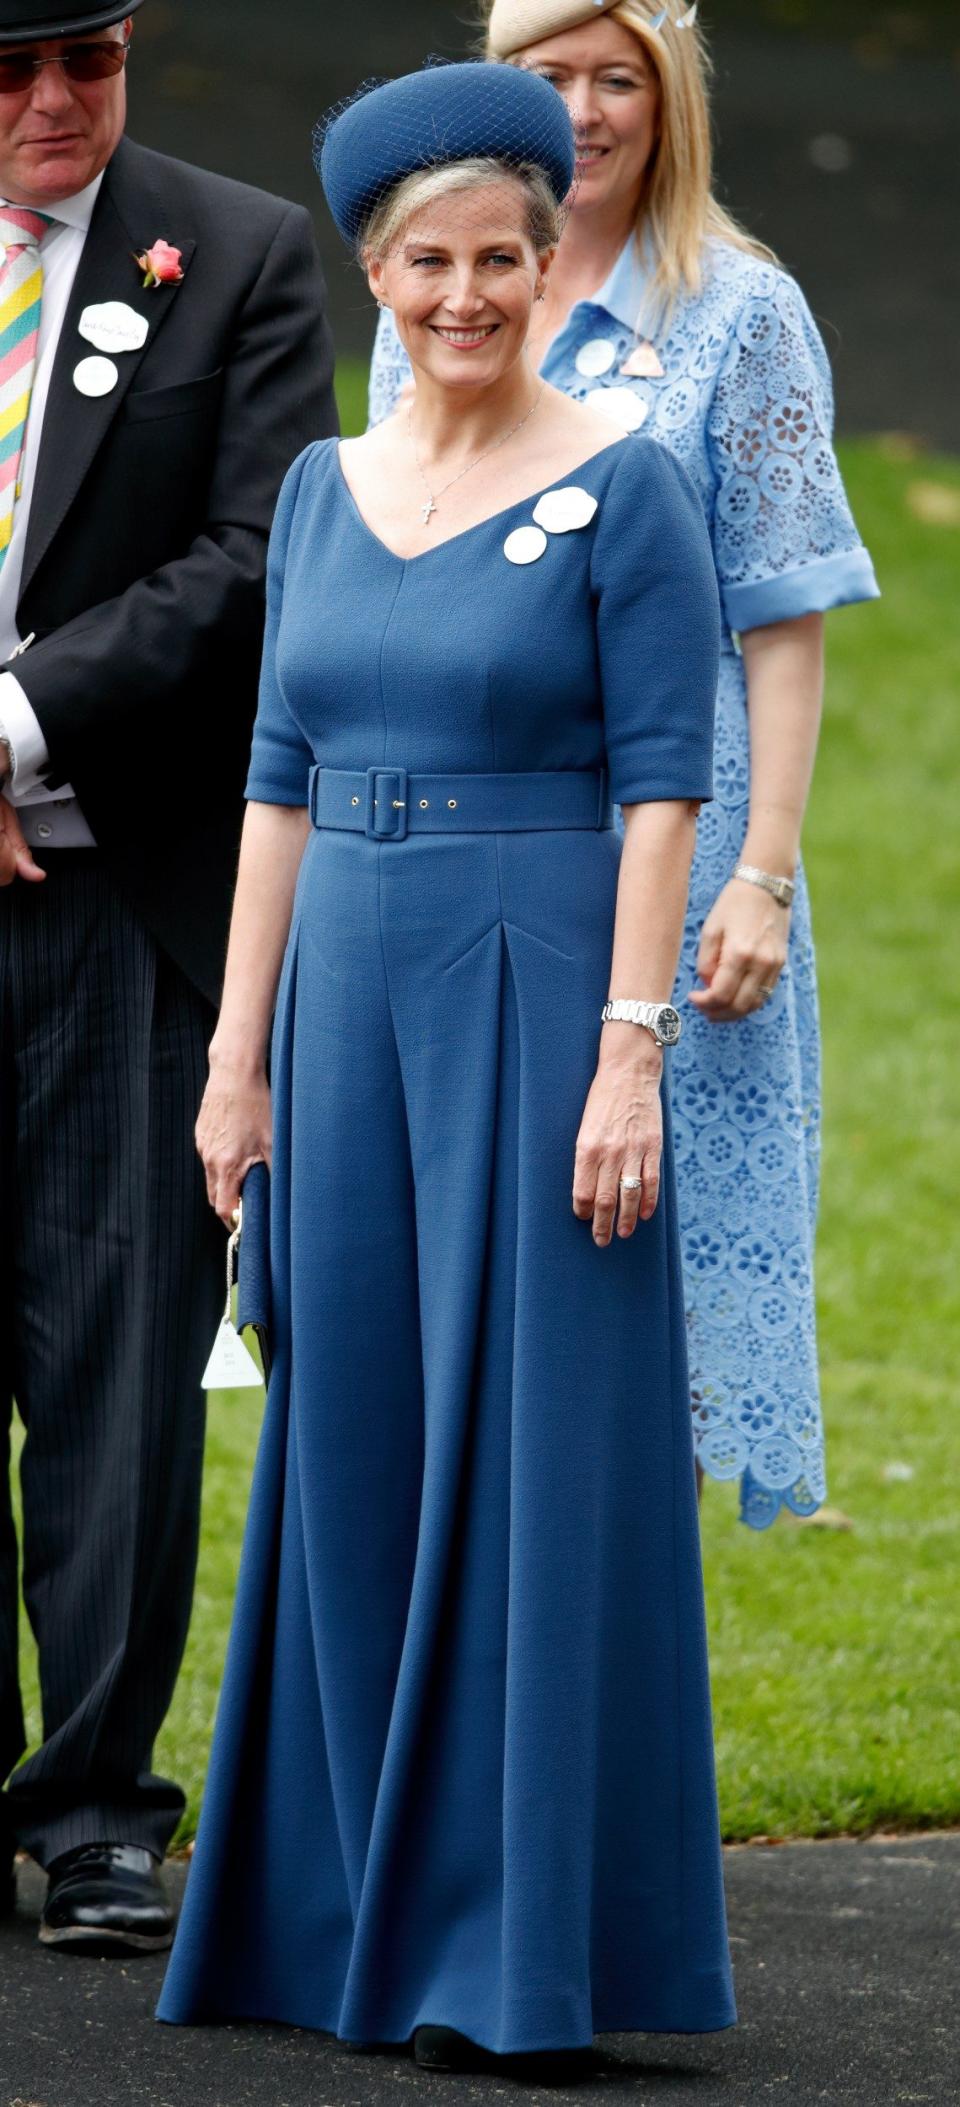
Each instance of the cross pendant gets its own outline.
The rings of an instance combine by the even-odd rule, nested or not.
[[[435,502],[431,497],[428,501],[422,508],[422,519],[424,524],[428,524],[431,516],[437,509]]]

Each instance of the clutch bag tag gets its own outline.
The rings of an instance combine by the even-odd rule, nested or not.
[[[232,1316],[232,1300],[234,1264],[242,1227],[242,1208],[238,1208],[236,1226],[229,1239],[227,1249],[227,1284],[225,1308],[202,1379],[202,1388],[207,1391],[263,1386],[263,1378],[257,1365],[236,1329]]]

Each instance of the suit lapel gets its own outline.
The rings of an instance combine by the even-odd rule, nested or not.
[[[130,178],[126,149],[122,142],[107,170],[96,203],[65,316],[50,381],[28,527],[21,590],[23,595],[67,514],[127,392],[174,302],[183,297],[184,283],[145,290],[134,258],[161,235],[181,250],[181,266],[186,275],[196,244],[164,223],[164,209],[153,193]],[[138,351],[117,353],[118,383],[106,396],[86,397],[77,390],[73,377],[78,362],[95,350],[77,331],[85,306],[110,300],[120,300],[144,317],[148,325],[147,339]]]

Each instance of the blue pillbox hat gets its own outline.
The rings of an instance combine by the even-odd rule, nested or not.
[[[568,195],[575,173],[575,143],[571,121],[560,95],[549,82],[532,72],[495,63],[475,61],[432,66],[363,91],[321,129],[314,156],[331,213],[344,240],[355,244],[371,214],[383,197],[409,174],[473,158],[492,158],[508,167],[531,163],[543,171],[559,204]]]

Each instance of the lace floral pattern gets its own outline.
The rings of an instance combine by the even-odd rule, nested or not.
[[[602,408],[604,389],[630,392],[645,408],[643,430],[673,449],[697,485],[710,526],[727,626],[718,695],[715,801],[702,810],[677,986],[681,1001],[693,987],[701,927],[741,850],[749,816],[749,750],[745,678],[730,632],[875,595],[872,570],[849,510],[832,446],[832,387],[826,355],[803,296],[782,270],[717,243],[707,249],[704,290],[676,307],[665,340],[656,339],[663,376],[627,378],[621,368],[635,346],[643,273],[626,255],[594,301],[578,304],[547,354],[543,374],[573,397]],[[819,1034],[815,966],[808,897],[799,871],[787,966],[769,1005],[737,1025],[710,1025],[684,1004],[684,1035],[670,1059],[695,1441],[702,1469],[717,1479],[740,1479],[741,1517],[753,1528],[769,1527],[782,1507],[807,1515],[824,1501],[826,1487],[816,1345],[813,1265],[820,1145]],[[371,376],[370,422],[390,414],[411,370],[388,313],[381,318]],[[614,348],[615,356],[600,380],[578,369],[577,353],[598,338]]]

